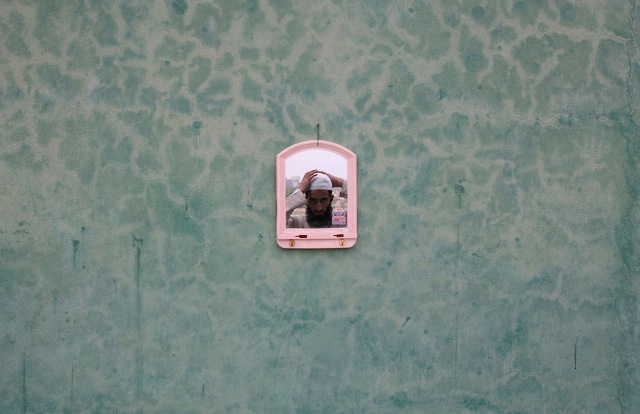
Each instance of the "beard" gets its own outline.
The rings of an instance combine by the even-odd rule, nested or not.
[[[312,211],[308,206],[306,209],[306,218],[307,222],[311,228],[330,228],[332,225],[332,206],[329,206],[323,215],[321,216],[314,215]]]

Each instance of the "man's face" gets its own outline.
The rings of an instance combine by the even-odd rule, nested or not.
[[[311,190],[307,192],[307,206],[311,211],[314,216],[321,216],[325,214],[327,210],[330,206],[333,199],[333,196],[331,192],[327,190]]]

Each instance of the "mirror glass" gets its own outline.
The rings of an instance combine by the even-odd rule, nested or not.
[[[357,236],[357,210],[356,155],[346,148],[334,143],[319,140],[303,142],[292,146],[279,153],[276,160],[277,166],[277,216],[276,220],[277,242],[283,248],[346,248],[354,246]]]

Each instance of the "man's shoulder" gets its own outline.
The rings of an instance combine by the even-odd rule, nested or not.
[[[290,216],[288,226],[286,227],[293,228],[303,228],[307,227],[306,224],[306,217],[304,216]]]

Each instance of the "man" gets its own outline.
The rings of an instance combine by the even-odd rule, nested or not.
[[[346,180],[325,172],[316,169],[306,172],[296,190],[286,198],[286,226],[289,228],[319,228],[342,227],[346,227],[346,217],[334,217],[332,203],[334,198],[333,193],[333,187],[342,187],[341,196],[347,197],[347,191]],[[297,208],[304,206],[306,203],[306,214],[303,216],[292,216],[292,212]]]

